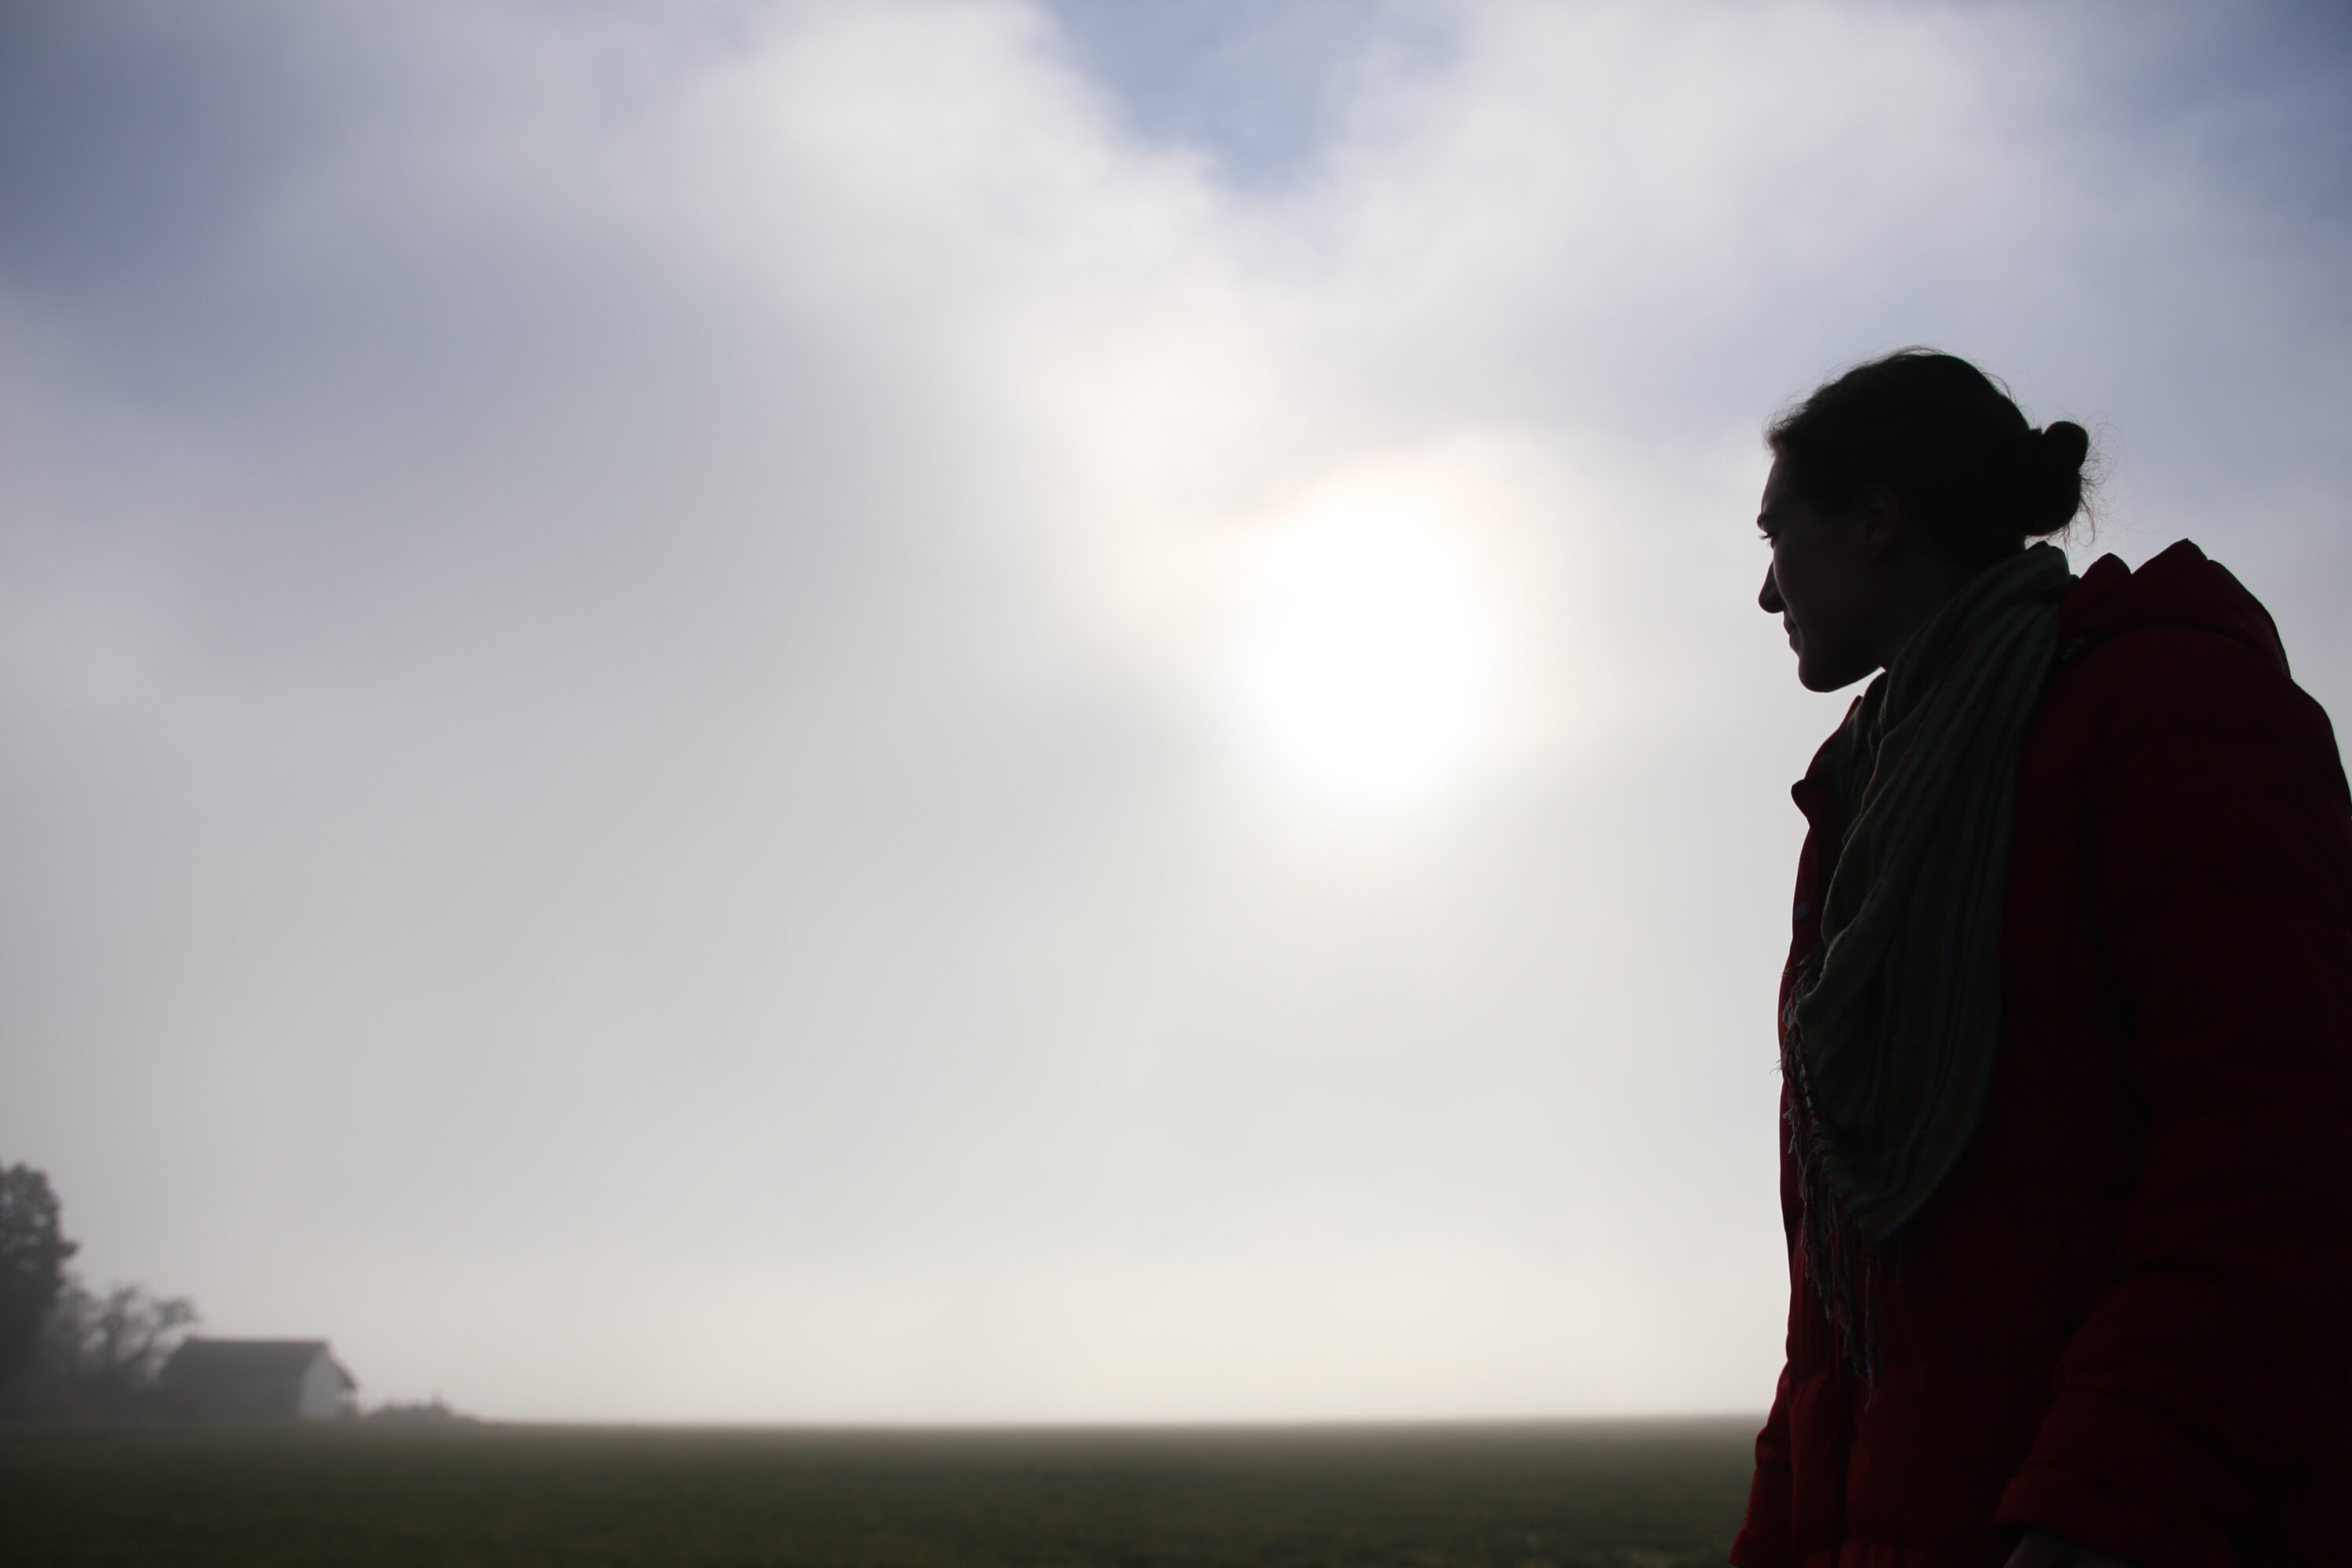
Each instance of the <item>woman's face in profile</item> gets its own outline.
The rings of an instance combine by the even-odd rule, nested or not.
[[[1780,616],[1797,659],[1800,682],[1808,689],[1827,692],[1847,686],[1874,673],[1881,665],[1874,636],[1883,589],[1869,558],[1861,508],[1833,516],[1791,490],[1780,462],[1776,459],[1764,489],[1757,524],[1770,545],[1772,560],[1758,600],[1764,611]]]

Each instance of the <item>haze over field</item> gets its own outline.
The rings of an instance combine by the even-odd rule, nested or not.
[[[51,1173],[88,1272],[195,1297],[214,1333],[329,1335],[366,1391],[516,1417],[870,1421],[1533,1415],[1761,1408],[1778,1367],[1785,1279],[1776,1200],[1772,1002],[1800,821],[1785,792],[1846,700],[1801,692],[1778,624],[1755,610],[1762,419],[1845,361],[1916,341],[1968,354],[2097,437],[2111,474],[2098,543],[2135,563],[2189,536],[2271,605],[2304,685],[2340,718],[2351,700],[2352,23],[2325,5],[1202,3],[81,0],[0,11],[0,1153]]]

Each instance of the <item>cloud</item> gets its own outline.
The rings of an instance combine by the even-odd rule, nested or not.
[[[1780,1341],[1769,1002],[1795,822],[1783,790],[1838,709],[1798,691],[1754,595],[1760,419],[1839,361],[1922,338],[1982,357],[2039,412],[2096,422],[2116,459],[2111,539],[2136,559],[2190,531],[2270,599],[2315,692],[2352,691],[2333,424],[2345,411],[2342,206],[2310,178],[2343,139],[2340,37],[2294,13],[2089,8],[1495,5],[1383,15],[1274,131],[1220,130],[1217,80],[1296,82],[1268,60],[1333,21],[1200,45],[1197,87],[1103,66],[1103,16],[1002,4],[312,7],[226,0],[16,17],[18,74],[48,81],[0,121],[0,399],[12,454],[0,477],[0,921],[7,1150],[52,1169],[93,1263],[197,1296],[216,1331],[328,1332],[370,1387],[520,1415],[1034,1418],[1740,1407],[1764,1400]],[[1329,496],[1407,493],[1493,615],[1496,722],[1443,789],[1363,811],[1286,775],[1234,677],[1271,559]]]

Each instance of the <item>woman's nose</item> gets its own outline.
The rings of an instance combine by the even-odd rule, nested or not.
[[[1769,566],[1758,598],[1759,605],[1767,614],[1780,615],[1785,613],[1785,605],[1778,588],[1773,570]]]

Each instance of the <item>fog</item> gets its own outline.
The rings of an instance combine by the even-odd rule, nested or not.
[[[2010,380],[2032,416],[2092,427],[2107,479],[2076,563],[2194,539],[2271,605],[2304,686],[2339,717],[2352,696],[2352,27],[2326,6],[1787,3],[1054,5],[972,0],[652,4],[85,0],[0,13],[0,1154],[50,1173],[87,1273],[194,1297],[212,1333],[328,1336],[364,1391],[521,1418],[771,1421],[1316,1419],[1760,1410],[1778,1371],[1786,1279],[1776,1193],[1774,995],[1801,821],[1785,793],[1847,700],[1800,691],[1778,624],[1755,609],[1764,418],[1846,362],[1913,342],[1952,349]]]

